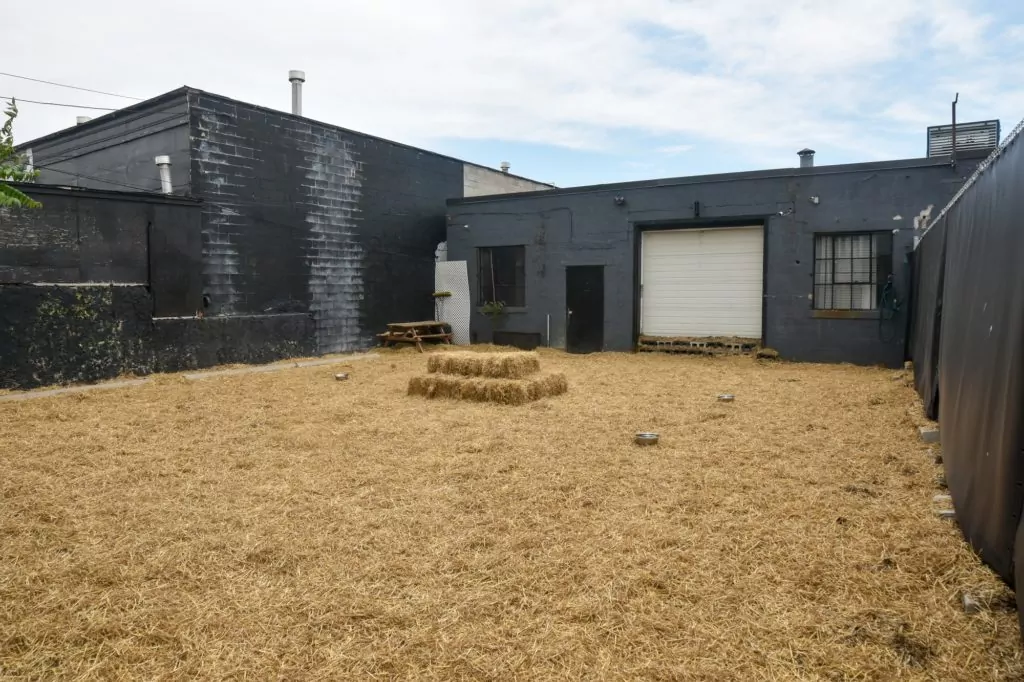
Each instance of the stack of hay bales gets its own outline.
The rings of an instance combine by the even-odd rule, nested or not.
[[[481,353],[464,351],[432,354],[428,359],[428,374],[411,378],[408,388],[408,395],[420,395],[430,398],[451,398],[475,401],[519,405],[545,397],[565,393],[568,388],[566,377],[560,373],[541,374],[539,358],[534,352],[513,352]]]

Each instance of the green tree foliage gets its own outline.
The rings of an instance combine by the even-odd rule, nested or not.
[[[15,100],[11,99],[5,112],[6,120],[0,132],[0,207],[14,207],[39,208],[41,205],[19,190],[9,185],[4,181],[17,182],[31,182],[37,177],[38,171],[30,170],[24,156],[18,153],[14,148],[13,125],[18,113]]]

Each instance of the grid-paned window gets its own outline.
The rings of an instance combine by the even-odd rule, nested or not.
[[[891,272],[892,237],[890,232],[873,232],[873,233],[817,235],[815,239],[814,308],[828,310],[878,310],[880,292]]]
[[[478,270],[478,304],[482,305],[491,302],[502,302],[505,306],[518,307],[525,306],[525,246],[504,246],[480,248],[477,250]]]

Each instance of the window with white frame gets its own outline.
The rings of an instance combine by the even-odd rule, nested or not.
[[[892,265],[892,236],[890,232],[872,232],[851,234],[820,234],[815,236],[815,255],[813,303],[816,310],[878,310],[881,291],[891,273]]]

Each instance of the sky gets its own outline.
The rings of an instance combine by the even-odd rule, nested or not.
[[[1024,4],[1010,0],[640,0],[292,0],[288,2],[184,0],[173,2],[16,0],[4,18],[2,72],[146,99],[183,85],[282,110],[290,109],[289,69],[305,70],[304,114],[315,119],[494,167],[507,160],[513,173],[562,186],[796,166],[798,149],[812,147],[819,165],[925,156],[927,126],[949,123],[951,98],[959,91],[958,120],[1001,119],[1004,136],[1024,115]],[[135,100],[68,89],[0,75],[0,96],[115,109]],[[73,125],[77,115],[101,115],[103,111],[22,103],[14,134],[19,143]]]

